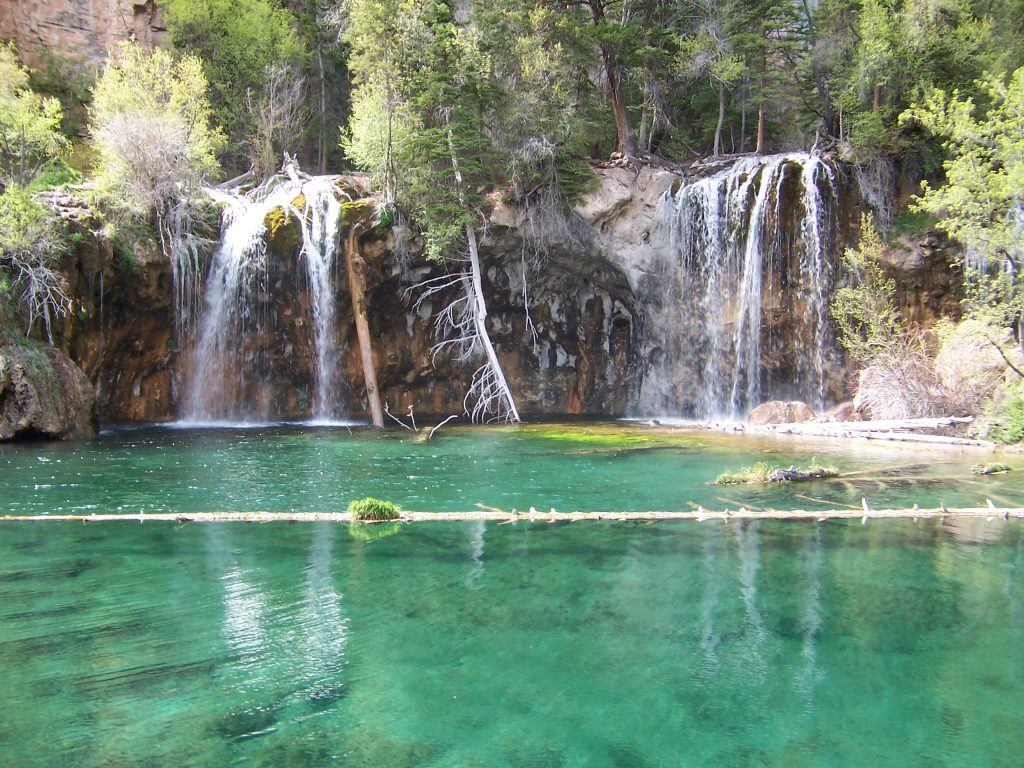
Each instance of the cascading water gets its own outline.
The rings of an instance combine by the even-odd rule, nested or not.
[[[225,205],[220,242],[214,252],[193,350],[191,378],[184,404],[183,421],[195,423],[234,423],[257,422],[276,417],[269,384],[274,373],[275,357],[266,353],[265,339],[277,330],[277,312],[268,257],[267,220],[275,211],[282,217],[296,217],[301,231],[301,253],[306,273],[315,355],[315,383],[311,412],[313,420],[327,422],[336,418],[340,409],[337,370],[339,358],[335,341],[335,292],[333,286],[335,261],[339,250],[341,205],[336,177],[315,177],[304,182],[282,181],[268,191],[262,190],[249,195],[212,193]]]
[[[664,262],[649,283],[650,364],[645,375],[638,408],[646,415],[690,416],[700,418],[740,418],[764,397],[797,397],[819,408],[826,402],[828,369],[834,346],[827,305],[832,288],[831,267],[835,261],[838,197],[837,173],[827,161],[805,153],[775,156],[741,158],[727,168],[666,193],[661,214],[668,234]]]

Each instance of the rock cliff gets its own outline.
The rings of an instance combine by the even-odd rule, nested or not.
[[[95,436],[97,420],[93,388],[85,374],[61,350],[26,344],[0,347],[0,440],[35,437],[40,438],[78,439]]]
[[[709,354],[677,334],[676,306],[665,299],[669,289],[691,310],[721,314],[728,334],[737,307],[702,307],[703,296],[687,293],[686,285],[667,286],[665,277],[680,269],[664,209],[680,182],[680,172],[671,169],[598,167],[598,186],[570,216],[528,216],[524,211],[499,203],[490,214],[480,248],[491,335],[520,410],[527,415],[565,414],[619,416],[636,412],[642,387],[670,343],[680,343],[684,366],[671,376],[680,402],[694,401],[694,385]],[[107,421],[169,420],[178,417],[190,371],[188,354],[178,350],[174,331],[172,275],[157,246],[142,238],[131,254],[93,234],[100,224],[65,200],[64,213],[76,243],[63,265],[77,303],[61,331],[60,344],[95,384],[100,415]],[[443,268],[424,260],[418,239],[399,228],[374,228],[361,237],[359,246],[366,270],[366,305],[381,396],[395,414],[414,407],[418,415],[459,413],[475,366],[459,362],[449,350],[435,354],[437,318],[459,294],[457,286],[420,301],[418,285],[458,269],[457,264]],[[266,283],[254,300],[266,330],[246,343],[247,351],[261,360],[266,379],[244,396],[259,399],[273,418],[307,418],[314,395],[316,356],[311,331],[312,309],[301,251],[301,233],[294,217],[275,221],[268,239]],[[779,234],[789,265],[782,278],[764,281],[765,349],[779,352],[764,359],[771,377],[791,376],[793,353],[808,341],[799,317],[807,300],[805,287],[792,275],[797,269],[800,233],[789,212]],[[336,337],[344,412],[363,419],[367,405],[343,257],[331,277],[337,302]],[[943,252],[933,247],[924,262],[892,266],[898,273],[902,303],[909,312],[929,316],[949,302],[941,284],[923,281]],[[828,383],[836,400],[853,390],[842,386],[847,369],[838,364]],[[764,395],[787,397],[790,391],[773,383]],[[784,176],[779,188],[784,192],[796,177]],[[844,221],[856,218],[845,210]]]
[[[162,43],[167,34],[154,0],[12,0],[0,2],[0,39],[12,39],[16,44],[22,61],[31,68],[44,68],[54,56],[96,69],[106,58],[107,52],[123,41],[134,38],[145,48],[149,49]]]

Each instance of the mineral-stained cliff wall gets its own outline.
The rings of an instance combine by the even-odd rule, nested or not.
[[[679,253],[665,231],[666,203],[680,182],[680,173],[659,168],[597,168],[600,183],[570,218],[538,223],[516,208],[499,204],[491,213],[480,246],[491,336],[520,409],[526,415],[565,414],[616,416],[636,412],[644,380],[676,330],[664,296],[671,289],[698,308],[702,295],[687,296],[686,285],[666,285]],[[179,350],[174,328],[172,279],[168,264],[155,245],[127,254],[92,234],[88,211],[66,211],[75,244],[64,265],[76,306],[61,330],[60,343],[95,384],[101,417],[107,421],[177,419],[190,375],[188,350]],[[440,338],[434,325],[446,306],[461,295],[455,286],[419,302],[422,283],[460,269],[457,263],[443,267],[427,262],[415,237],[401,240],[404,248],[397,248],[395,231],[372,230],[363,236],[359,245],[366,264],[366,302],[381,395],[393,413],[404,414],[411,405],[419,416],[460,413],[475,365],[458,361],[451,350],[433,353]],[[269,237],[267,279],[254,310],[266,315],[265,331],[246,343],[266,361],[267,380],[244,396],[259,398],[274,418],[307,418],[315,394],[316,358],[312,330],[312,312],[297,220],[293,217]],[[343,258],[338,256],[333,277],[337,302],[335,348],[339,350],[342,413],[365,418],[365,395]],[[933,249],[902,266],[894,264],[901,292],[898,298],[909,314],[923,321],[950,303],[942,285],[921,281],[923,272],[947,272],[932,263],[942,254]],[[783,353],[806,343],[806,332],[786,314],[803,310],[799,281],[790,286],[794,299],[765,301],[764,332]],[[691,390],[707,351],[694,349],[682,351],[693,371],[676,373],[680,416],[696,396]],[[777,280],[765,280],[764,292],[778,290]],[[782,376],[786,362],[767,360]],[[706,311],[728,315],[729,307],[707,307]],[[788,224],[780,230],[785,241],[796,228]],[[781,252],[797,252],[797,238]],[[857,218],[847,211],[843,221]]]
[[[167,33],[154,0],[0,0],[0,39],[10,39],[16,43],[22,61],[31,68],[45,67],[52,58],[57,57],[96,68],[105,60],[108,50],[115,48],[118,43],[134,37],[144,48],[151,48],[162,43]]]

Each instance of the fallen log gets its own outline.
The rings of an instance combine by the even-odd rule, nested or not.
[[[747,505],[733,509],[711,510],[701,507],[698,511],[598,512],[545,512],[533,511],[525,513],[483,510],[456,512],[402,512],[399,521],[404,523],[477,521],[494,522],[515,522],[520,520],[548,522],[562,521],[571,522],[603,520],[638,521],[721,519],[823,520],[832,519],[859,519],[866,515],[863,508],[837,508],[826,510],[792,510],[754,509]],[[355,523],[349,512],[198,512],[188,513],[139,513],[130,514],[46,515],[14,515],[0,516],[0,523],[21,522],[73,522],[88,523],[111,522],[185,522],[208,523],[237,522],[269,523],[276,522],[322,522]],[[891,519],[967,517],[992,517],[994,513],[1002,517],[1024,518],[1024,507],[997,508],[985,506],[965,508],[915,508],[871,509],[866,512],[868,518]],[[376,524],[373,520],[358,524]]]

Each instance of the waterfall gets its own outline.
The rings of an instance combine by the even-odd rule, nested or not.
[[[337,349],[332,342],[335,325],[335,305],[332,279],[335,257],[339,250],[339,225],[342,209],[335,193],[334,177],[318,177],[304,185],[303,190],[307,204],[313,213],[308,225],[302,217],[303,249],[314,321],[314,336],[317,362],[316,389],[312,414],[314,421],[329,422],[337,417],[338,394],[336,373],[338,361]]]
[[[335,342],[335,295],[333,284],[336,258],[339,252],[341,204],[337,198],[336,177],[316,177],[304,182],[284,181],[248,194],[212,192],[213,197],[224,205],[221,235],[207,276],[192,354],[192,369],[184,404],[183,421],[193,423],[236,423],[259,422],[280,417],[280,409],[275,407],[272,380],[276,373],[287,373],[293,367],[291,343],[282,352],[270,351],[276,336],[280,336],[280,314],[292,310],[280,307],[277,292],[286,281],[273,275],[268,252],[267,216],[295,217],[301,232],[301,260],[305,270],[315,362],[311,377],[315,383],[310,410],[313,420],[325,422],[337,418],[339,406],[337,370],[339,357]]]
[[[796,397],[820,408],[828,399],[828,366],[835,349],[828,309],[837,239],[839,189],[835,171],[828,161],[804,153],[742,158],[727,167],[665,193],[660,214],[661,263],[642,291],[649,300],[648,364],[638,405],[644,414],[706,418],[740,418],[766,397]]]

